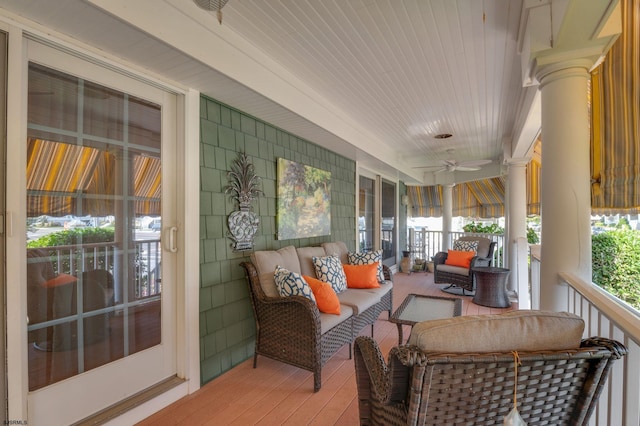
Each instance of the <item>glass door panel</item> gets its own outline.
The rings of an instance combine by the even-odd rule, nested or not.
[[[160,105],[33,63],[29,67],[27,151],[27,290],[29,375],[29,390],[33,391],[160,344],[162,335],[161,320],[162,291],[161,286],[161,234],[149,226],[161,217],[161,109]]]
[[[375,194],[375,180],[360,175],[359,180],[359,212],[358,216],[359,248],[361,252],[373,250],[374,246],[374,236]]]
[[[381,184],[381,220],[382,224],[381,229],[381,237],[383,253],[383,263],[389,266],[396,264],[396,243],[395,239],[396,231],[396,187],[394,183],[382,179]]]

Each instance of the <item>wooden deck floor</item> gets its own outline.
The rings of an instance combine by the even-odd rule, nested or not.
[[[314,394],[312,373],[301,369],[262,357],[258,358],[257,369],[252,368],[252,360],[248,360],[203,386],[200,390],[178,401],[143,421],[138,425],[255,425],[354,425],[359,423],[356,384],[353,360],[348,358],[348,349],[346,345],[328,361],[322,372],[322,389]],[[433,284],[433,273],[414,273],[410,275],[399,273],[394,275],[394,309],[401,304],[407,294],[412,293],[441,296],[448,295],[440,290],[442,286]],[[398,342],[398,333],[396,325],[387,321],[387,314],[382,312],[374,327],[374,336],[385,356]],[[474,304],[467,295],[463,300],[463,315],[499,313],[518,308],[516,304],[504,309],[488,308]],[[362,334],[370,334],[370,327],[365,327]],[[409,333],[409,327],[405,326],[404,332],[405,338]]]

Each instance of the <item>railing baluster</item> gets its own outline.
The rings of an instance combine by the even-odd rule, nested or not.
[[[50,251],[55,253],[49,259],[54,266],[56,272],[79,276],[84,272],[91,269],[104,269],[113,273],[113,256],[115,252],[114,242],[107,243],[95,243],[85,244],[79,247],[74,245],[46,247]],[[135,241],[139,270],[134,282],[138,290],[139,298],[155,296],[161,293],[161,279],[160,275],[161,259],[161,247],[160,240]],[[146,278],[146,285],[142,284]]]

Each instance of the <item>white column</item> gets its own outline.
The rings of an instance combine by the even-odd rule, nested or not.
[[[518,248],[523,238],[526,242],[526,160],[524,161],[514,161],[509,163],[508,176],[508,224],[508,235],[507,250],[509,251],[508,260],[508,266],[511,271],[508,290],[518,292],[519,302],[523,302],[519,305],[519,309],[525,309],[529,307],[528,280],[528,265],[526,256],[522,256],[522,250]]]
[[[453,184],[446,184],[442,185],[443,189],[442,212],[442,228],[443,232],[442,251],[447,251],[451,246],[451,240],[450,235],[452,223],[452,217],[453,205],[452,194]]]
[[[589,61],[577,60],[541,67],[536,74],[541,87],[542,137],[541,209],[542,228],[540,309],[557,311],[567,309],[567,289],[559,283],[558,272],[571,272],[591,283],[590,194],[590,152],[589,119],[587,105],[587,88]]]

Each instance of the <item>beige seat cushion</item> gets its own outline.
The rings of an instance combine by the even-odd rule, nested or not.
[[[274,278],[275,269],[277,265],[287,269],[292,272],[301,273],[301,268],[296,250],[294,246],[287,246],[275,251],[256,251],[250,255],[251,261],[256,268],[261,285],[264,292],[268,297],[279,297]]]
[[[346,305],[352,307],[354,315],[358,315],[377,303],[380,302],[380,295],[372,292],[368,292],[364,289],[348,289],[338,294],[338,298],[342,306]]]
[[[565,312],[550,312],[530,310],[520,310],[497,315],[464,316],[439,320],[425,321],[414,325],[408,343],[428,352],[460,353],[471,352],[499,352],[573,349],[579,347],[584,329],[584,321],[578,316]]]
[[[436,269],[439,271],[457,274],[460,275],[468,276],[469,274],[470,269],[457,266],[442,264],[438,264],[440,265],[436,265]]]
[[[339,258],[342,264],[348,264],[348,249],[345,243],[341,241],[331,242],[323,243],[322,246],[324,248],[326,256],[335,256]]]
[[[306,276],[316,277],[315,268],[311,257],[323,257],[326,255],[324,249],[321,247],[303,247],[301,248],[297,248],[296,251],[299,259],[302,275],[308,275]]]

